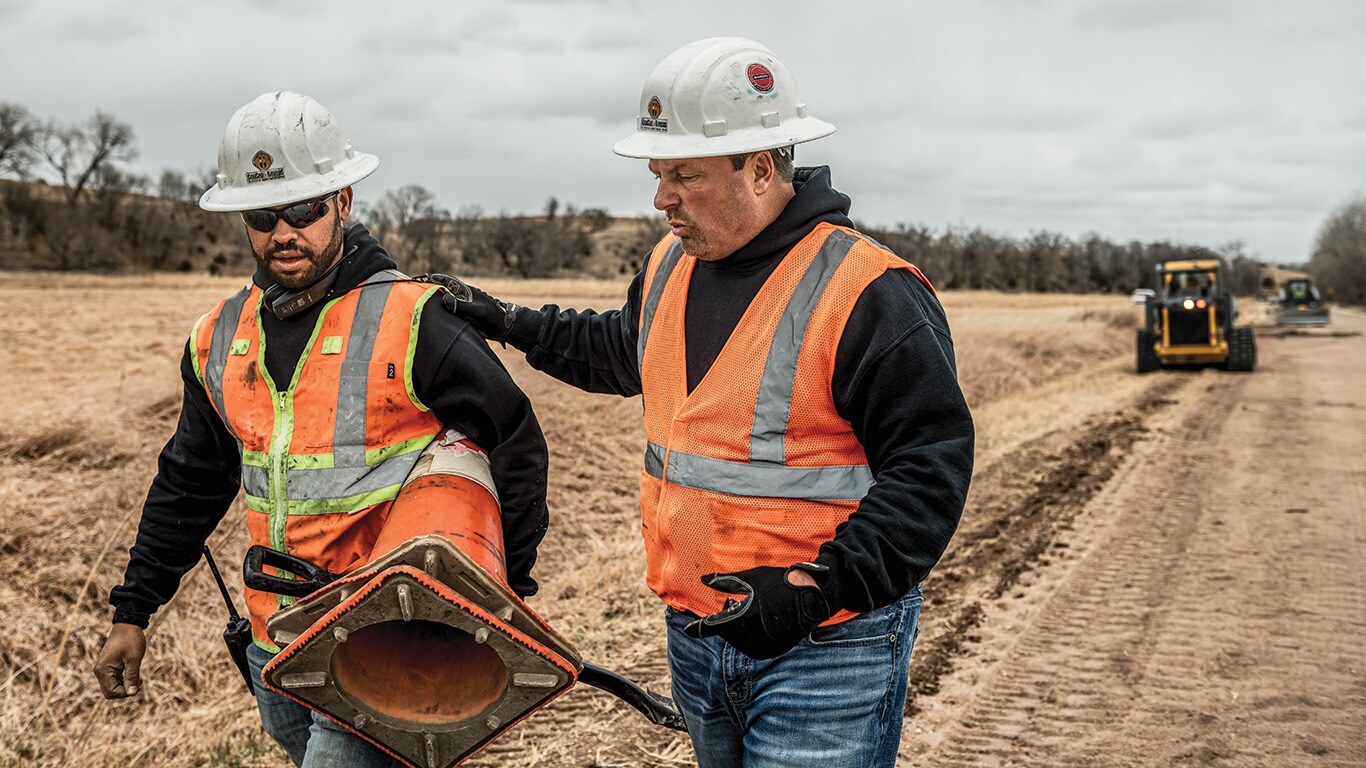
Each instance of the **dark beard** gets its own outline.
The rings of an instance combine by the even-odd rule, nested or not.
[[[310,286],[320,278],[333,264],[340,255],[342,247],[343,230],[340,219],[334,219],[333,230],[329,242],[320,254],[294,240],[271,246],[265,254],[254,253],[255,259],[272,279],[283,288],[295,290]],[[285,251],[297,251],[303,254],[309,266],[298,276],[280,276],[270,269],[270,257]]]

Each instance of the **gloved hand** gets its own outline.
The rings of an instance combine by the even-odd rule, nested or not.
[[[700,579],[704,585],[723,592],[745,596],[740,600],[728,599],[721,611],[696,620],[685,627],[685,633],[698,638],[719,635],[746,655],[756,659],[774,658],[788,651],[833,613],[819,586],[797,586],[787,580],[793,570],[816,574],[828,572],[828,567],[808,562],[787,567],[758,567],[734,573],[705,575]]]
[[[442,299],[443,305],[450,311],[468,322],[485,338],[495,341],[504,341],[513,321],[515,311],[520,308],[518,305],[498,300],[481,290],[453,276],[444,274],[431,274],[426,278],[446,289]]]
[[[139,695],[141,689],[140,666],[146,651],[145,633],[143,629],[133,624],[118,623],[113,625],[95,664],[94,672],[103,694],[108,699],[116,699]]]

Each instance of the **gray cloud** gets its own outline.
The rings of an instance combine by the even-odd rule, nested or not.
[[[1081,25],[1126,31],[1157,27],[1175,27],[1195,21],[1229,21],[1237,14],[1247,11],[1248,3],[1236,3],[1231,0],[1108,0],[1102,3],[1086,3],[1075,16]]]
[[[642,163],[612,156],[610,146],[628,131],[641,85],[650,68],[676,46],[710,35],[748,35],[769,44],[790,66],[813,113],[838,125],[837,134],[798,149],[799,163],[829,163],[838,187],[853,196],[855,216],[868,223],[972,224],[1015,236],[1043,229],[1077,235],[1092,230],[1114,239],[1245,240],[1252,249],[1282,260],[1304,257],[1322,217],[1366,186],[1366,102],[1354,96],[1366,56],[1366,5],[1352,0],[1237,2],[1233,0],[1072,0],[878,4],[875,11],[835,13],[818,0],[739,4],[729,0],[698,0],[683,6],[636,0],[524,0],[479,6],[416,0],[383,6],[340,0],[315,13],[283,13],[269,0],[222,6],[145,0],[134,13],[122,8],[69,11],[61,3],[0,0],[7,45],[0,47],[5,99],[62,122],[87,118],[98,106],[134,126],[141,154],[136,169],[153,176],[166,167],[192,171],[213,162],[220,131],[234,109],[264,91],[287,87],[315,96],[337,115],[357,146],[382,156],[381,170],[357,190],[364,199],[412,182],[428,186],[448,209],[538,211],[548,197],[625,214],[650,212],[652,185]]]

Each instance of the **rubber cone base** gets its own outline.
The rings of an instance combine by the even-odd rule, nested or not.
[[[266,686],[332,718],[396,757],[423,768],[452,767],[573,685],[581,665],[577,653],[502,585],[499,594],[483,584],[461,584],[462,591],[485,592],[477,603],[432,574],[405,564],[375,570],[371,569],[333,584],[290,609],[302,616],[330,603],[332,607],[288,644],[263,671]],[[424,563],[435,564],[425,553],[442,549],[438,544],[435,550],[422,546]],[[276,636],[277,621],[271,619],[271,635]]]

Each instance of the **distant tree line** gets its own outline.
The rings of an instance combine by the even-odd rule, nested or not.
[[[629,261],[616,259],[616,250],[646,252],[667,229],[659,220],[643,219],[613,227],[613,218],[601,209],[578,209],[550,197],[541,215],[487,214],[475,205],[453,214],[440,207],[432,193],[417,184],[384,193],[374,205],[359,204],[357,219],[365,223],[387,249],[400,256],[401,265],[409,272],[443,272],[509,276],[521,278],[588,275],[608,277],[626,272]]]
[[[1022,239],[1002,237],[977,228],[951,228],[942,232],[904,225],[892,230],[861,226],[857,227],[921,269],[939,289],[977,289],[1022,292],[1128,293],[1136,288],[1153,286],[1155,264],[1170,260],[1222,258],[1226,263],[1229,288],[1238,295],[1257,294],[1263,263],[1244,253],[1242,243],[1231,243],[1212,249],[1204,246],[1161,242],[1114,243],[1092,233],[1075,241],[1059,234],[1043,231]]]
[[[132,128],[101,111],[78,123],[41,122],[17,104],[0,103],[0,177],[0,225],[0,268],[108,271],[133,269],[222,271],[234,260],[246,258],[231,221],[202,212],[195,204],[201,191],[214,181],[211,170],[192,176],[167,169],[157,181],[130,172],[125,166],[137,156]]]
[[[75,125],[39,121],[21,106],[0,102],[0,269],[47,269],[72,271],[172,270],[244,273],[252,263],[240,223],[232,217],[203,211],[196,206],[201,193],[216,181],[212,168],[191,175],[168,169],[156,181],[129,171],[126,165],[137,157],[133,129],[102,111]],[[383,194],[373,206],[359,201],[356,220],[368,224],[407,272],[443,271],[527,278],[587,274],[605,277],[623,273],[668,229],[657,219],[620,221],[607,233],[614,220],[602,209],[576,209],[551,197],[541,215],[486,214],[475,206],[452,215],[422,186],[411,185]]]
[[[101,111],[74,125],[40,121],[20,106],[0,102],[0,268],[110,271],[146,269],[245,273],[252,264],[239,223],[232,217],[204,212],[196,204],[201,193],[215,182],[212,168],[190,173],[167,169],[154,181],[127,169],[137,154],[132,128]],[[521,277],[632,275],[666,228],[659,216],[617,220],[598,208],[580,209],[551,197],[539,215],[489,214],[474,205],[451,214],[424,186],[410,185],[383,193],[372,205],[358,199],[355,220],[366,223],[407,272],[443,272]],[[973,228],[953,227],[940,231],[921,226],[880,227],[860,225],[861,229],[922,269],[939,288],[1040,292],[1127,292],[1151,283],[1154,264],[1171,259],[1224,258],[1232,291],[1245,295],[1259,292],[1262,264],[1235,242],[1215,248],[1167,242],[1112,242],[1094,233],[1075,239],[1047,231],[1016,239]],[[1360,301],[1366,282],[1362,244],[1366,237],[1366,201],[1358,200],[1338,212],[1322,231],[1310,268],[1339,299]]]

